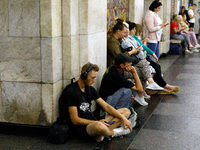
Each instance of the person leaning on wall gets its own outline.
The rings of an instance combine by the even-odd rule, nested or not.
[[[89,62],[82,67],[81,74],[79,78],[76,82],[69,85],[65,88],[60,98],[59,103],[59,116],[61,120],[66,120],[67,124],[74,134],[81,139],[90,138],[96,137],[95,138],[97,142],[103,141],[104,137],[115,137],[127,134],[132,131],[132,126],[131,122],[127,119],[130,115],[130,111],[126,108],[121,108],[117,110],[107,103],[99,96],[97,92],[92,86],[92,85],[96,80],[98,74],[99,68],[96,64],[93,64]],[[91,110],[91,101],[93,100],[107,112],[104,119],[99,119],[94,116]],[[121,125],[118,129],[117,127]]]

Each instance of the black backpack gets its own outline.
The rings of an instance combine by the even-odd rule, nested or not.
[[[68,126],[66,120],[61,119],[61,117],[59,117],[58,116],[57,121],[55,121],[50,127],[50,129],[47,136],[47,141],[54,144],[63,144],[65,143],[70,139],[71,131]],[[72,78],[71,81],[72,84],[75,79],[76,78],[74,78]],[[69,85],[64,89],[66,90],[70,85]],[[60,110],[60,107],[59,108]]]
[[[63,121],[59,120],[59,117],[56,122],[54,122],[51,126],[47,137],[47,141],[54,144],[63,144],[67,142],[70,138],[70,130],[66,122],[67,121]]]

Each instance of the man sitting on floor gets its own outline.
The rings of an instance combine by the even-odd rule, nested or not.
[[[102,98],[106,100],[106,102],[112,106],[117,109],[125,107],[128,108],[132,105],[134,99],[139,102],[143,104],[143,106],[149,105],[148,104],[144,99],[143,93],[144,93],[141,82],[135,69],[132,65],[133,59],[126,54],[122,53],[121,53],[116,56],[114,62],[115,60],[114,65],[111,65],[106,71],[103,77],[100,88],[99,93]],[[124,77],[124,72],[126,71],[130,73],[131,73],[134,78],[135,82],[135,84]]]
[[[127,134],[132,131],[132,127],[131,122],[126,119],[130,116],[130,111],[126,108],[121,108],[117,110],[108,104],[100,97],[95,89],[91,86],[96,80],[99,68],[96,64],[86,63],[82,68],[81,75],[77,82],[71,84],[66,87],[61,96],[59,103],[60,118],[67,121],[68,125],[74,132],[77,136],[84,138],[92,137],[96,137],[97,142],[103,141],[104,137],[115,137]],[[99,120],[95,118],[91,110],[91,100],[95,100],[97,104],[101,106],[107,113],[104,119]],[[118,128],[117,127],[122,124],[122,126]]]

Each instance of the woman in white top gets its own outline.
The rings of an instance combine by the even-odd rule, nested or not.
[[[166,27],[169,23],[162,23],[162,21],[159,17],[157,13],[159,12],[162,6],[162,3],[157,0],[156,0],[154,1],[153,1],[149,8],[149,11],[146,13],[144,21],[144,29],[143,34],[144,38],[149,38],[149,43],[148,41],[147,46],[153,51],[154,51],[158,58],[160,57],[159,40],[160,42],[162,32],[162,28]]]

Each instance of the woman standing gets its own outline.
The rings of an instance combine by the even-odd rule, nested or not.
[[[144,38],[149,38],[149,43],[148,41],[147,45],[157,56],[159,59],[160,55],[159,42],[161,38],[162,30],[162,28],[166,27],[169,23],[162,23],[162,21],[159,17],[157,13],[159,12],[162,6],[162,3],[157,0],[154,0],[150,6],[149,9],[150,10],[146,13],[144,21],[144,28],[143,35],[144,33]]]

